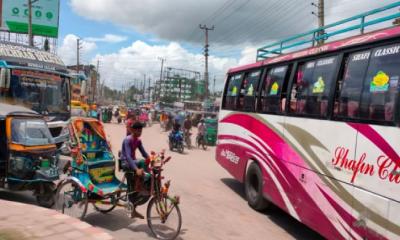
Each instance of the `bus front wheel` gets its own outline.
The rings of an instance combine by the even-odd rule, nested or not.
[[[252,162],[249,167],[246,174],[245,181],[245,192],[248,203],[252,208],[258,211],[262,211],[266,209],[269,205],[269,202],[264,198],[263,193],[263,181],[261,169],[259,167],[256,162]]]

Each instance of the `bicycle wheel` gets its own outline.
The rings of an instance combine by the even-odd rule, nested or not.
[[[56,209],[64,214],[77,218],[82,219],[85,217],[87,211],[88,205],[88,200],[87,193],[82,191],[77,183],[73,181],[69,180],[61,184],[57,191],[56,196]]]
[[[119,201],[114,199],[120,197],[120,193],[118,193],[114,196],[112,196],[107,199],[103,199],[108,201],[112,204],[102,204],[102,202],[101,201],[92,203],[94,208],[95,208],[95,210],[104,214],[105,214],[112,211],[116,206],[116,205],[118,202]]]
[[[168,240],[172,240],[176,238],[179,234],[181,229],[182,223],[182,219],[180,210],[178,205],[174,203],[168,198],[162,197],[160,201],[155,197],[150,200],[147,209],[147,222],[150,229],[153,235],[158,239]]]

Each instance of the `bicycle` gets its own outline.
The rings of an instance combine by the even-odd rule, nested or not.
[[[134,206],[141,205],[148,202],[146,214],[147,222],[153,236],[159,239],[164,239],[173,240],[179,235],[182,224],[182,218],[179,206],[179,196],[172,197],[168,194],[171,182],[169,181],[162,183],[163,177],[162,175],[163,167],[172,157],[165,158],[164,152],[157,154],[152,152],[149,165],[150,181],[150,189],[148,194],[143,194],[134,190],[134,182],[130,181],[129,174],[134,175],[132,171],[126,171],[121,182],[114,178],[113,183],[119,183],[111,190],[102,189],[102,184],[95,185],[90,181],[90,185],[86,188],[84,182],[78,179],[84,176],[90,177],[88,170],[84,170],[71,165],[66,167],[64,172],[69,176],[60,184],[56,194],[56,206],[62,213],[82,219],[85,217],[89,203],[93,204],[95,210],[105,214],[111,211],[117,206],[124,207],[129,215],[132,213]],[[110,188],[109,182],[107,187]],[[126,184],[123,182],[127,180]]]

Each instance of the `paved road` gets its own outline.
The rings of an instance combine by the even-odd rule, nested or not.
[[[287,239],[322,239],[319,235],[298,222],[279,209],[273,208],[263,213],[256,212],[250,208],[244,198],[243,185],[235,180],[222,168],[214,160],[215,149],[209,147],[207,151],[197,149],[187,150],[182,154],[166,152],[173,157],[166,167],[164,175],[168,179],[172,179],[171,193],[181,195],[181,210],[183,218],[182,232],[179,239]],[[132,219],[128,218],[124,210],[121,208],[105,215],[98,213],[90,209],[85,221],[91,224],[105,229],[117,239],[152,239],[145,220]],[[144,129],[143,141],[147,151],[154,150],[158,151],[167,148],[167,134],[160,131],[159,124],[152,127]],[[106,131],[112,145],[115,156],[125,133],[123,125],[107,124]],[[34,204],[34,199],[27,193],[21,194],[0,192],[0,198],[20,201]],[[146,211],[146,204],[138,209],[143,215]]]

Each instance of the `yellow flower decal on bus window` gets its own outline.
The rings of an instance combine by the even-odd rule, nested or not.
[[[325,88],[325,84],[322,76],[321,75],[318,79],[318,81],[314,83],[312,93],[316,94],[320,93],[323,93]]]
[[[381,71],[379,71],[375,77],[374,76],[373,80],[370,85],[370,92],[384,92],[388,91],[389,85],[389,77],[385,72]]]
[[[248,89],[247,92],[247,96],[253,96],[254,92],[254,89],[253,84],[251,84]]]
[[[270,94],[271,95],[277,95],[279,88],[279,84],[276,82],[274,82],[271,87]]]
[[[236,96],[238,92],[238,90],[236,86],[234,86],[232,90],[232,96]]]

